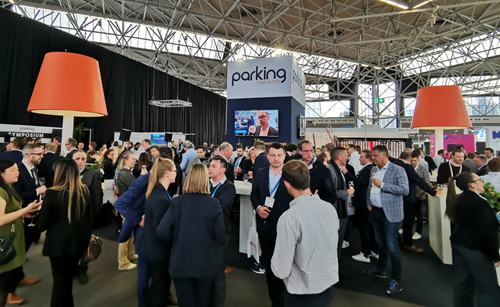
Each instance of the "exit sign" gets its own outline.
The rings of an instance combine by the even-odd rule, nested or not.
[[[384,103],[385,101],[385,99],[383,98],[374,98],[373,101],[373,103]]]

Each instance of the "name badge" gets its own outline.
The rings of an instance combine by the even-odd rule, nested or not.
[[[264,205],[269,208],[273,208],[274,204],[275,199],[274,201],[274,199],[270,197],[266,197],[265,202],[265,204]]]
[[[380,188],[374,185],[372,185],[371,192],[371,194],[379,194],[380,192]]]

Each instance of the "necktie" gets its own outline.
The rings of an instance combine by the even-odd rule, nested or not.
[[[38,185],[38,180],[36,174],[35,176],[35,171],[33,167],[31,170],[31,172],[32,176],[35,181],[35,185],[39,186]]]

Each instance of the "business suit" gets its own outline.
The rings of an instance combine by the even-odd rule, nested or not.
[[[436,194],[436,190],[432,189],[429,184],[426,183],[424,178],[421,177],[416,173],[414,168],[409,164],[401,160],[398,160],[393,163],[404,169],[408,178],[409,186],[409,194],[403,197],[404,205],[404,219],[402,228],[403,230],[403,244],[409,247],[414,245],[412,236],[413,234],[413,224],[415,220],[415,204],[417,201],[417,193],[420,188],[434,197]]]
[[[135,179],[132,184],[123,195],[118,198],[114,205],[117,210],[125,217],[119,238],[119,243],[124,243],[131,237],[133,232],[135,234],[134,241],[136,251],[139,257],[138,267],[137,297],[138,295],[139,306],[144,306],[145,302],[148,283],[147,274],[147,263],[146,258],[142,256],[141,247],[141,240],[143,232],[143,227],[140,226],[145,209],[144,210],[145,196],[149,181],[150,173],[147,174]]]
[[[165,240],[173,240],[169,271],[174,281],[178,298],[182,305],[196,307],[208,305],[210,289],[216,272],[215,259],[217,245],[221,246],[226,243],[226,235],[220,201],[207,194],[189,193],[172,199],[170,207],[158,226],[157,231],[158,236]]]
[[[73,159],[74,152],[75,154],[78,150],[79,149],[75,148],[73,149],[69,152],[67,154],[65,158],[68,159]]]
[[[23,208],[27,206],[36,200],[39,200],[36,190],[39,186],[28,170],[22,162],[18,164],[19,174],[18,181],[12,184],[12,186],[16,191],[22,199],[22,206]],[[40,233],[36,227],[32,227],[26,226],[32,222],[31,218],[26,218],[24,222],[25,242],[26,252],[28,251],[32,243],[40,237]],[[38,217],[32,219],[35,224],[38,222]],[[35,176],[37,176],[37,170],[36,165],[34,168]]]
[[[222,179],[223,183],[219,187],[215,186],[211,183],[210,186],[210,195],[219,200],[222,209],[226,235],[226,243],[222,246],[220,246],[216,249],[215,262],[217,269],[212,287],[213,296],[212,301],[212,307],[223,307],[224,305],[226,285],[225,278],[225,267],[226,265],[225,261],[227,248],[229,241],[230,229],[230,217],[233,207],[236,194],[236,190],[234,185],[231,181]]]
[[[77,211],[77,194],[73,197],[71,211],[71,224],[68,218],[68,209],[69,196],[67,191],[58,191],[49,189],[46,193],[43,206],[40,212],[40,218],[37,225],[39,231],[47,231],[42,255],[49,256],[51,264],[54,282],[52,291],[51,306],[73,306],[72,287],[73,279],[77,271],[78,262],[84,252],[88,247],[92,231],[92,219],[90,193],[86,192],[83,196],[85,203],[80,203],[80,212]]]
[[[416,200],[414,208],[417,226],[416,227],[416,231],[418,234],[422,234],[423,227],[422,212],[422,207],[427,200],[427,196],[425,190],[421,189],[419,189],[416,194],[421,196]],[[423,178],[426,183],[430,186],[430,178],[428,168],[427,169],[422,165],[419,163],[415,171],[422,178]]]
[[[47,152],[43,157],[41,161],[38,165],[37,167],[39,176],[45,178],[45,184],[47,188],[53,187],[53,183],[55,174],[53,167],[53,166],[56,162],[64,159],[64,157],[55,154],[51,152]]]
[[[15,149],[10,150],[12,151],[7,151],[0,154],[0,159],[9,159],[14,161],[18,164],[22,162],[23,156],[22,151]]]
[[[469,159],[465,159],[463,163],[462,163],[463,165],[468,167],[470,170],[471,171],[477,174],[478,170],[478,169],[475,165],[473,160]]]
[[[157,184],[154,188],[151,194],[144,204],[145,210],[145,220],[143,233],[141,241],[142,254],[147,259],[148,273],[148,280],[151,279],[151,283],[147,290],[146,306],[168,306],[171,281],[169,270],[170,255],[172,248],[171,242],[167,242],[159,238],[156,232],[157,227],[170,206],[170,201],[171,197],[163,185]]]
[[[428,164],[428,172],[431,173],[435,170],[437,169],[436,163],[434,161],[430,156],[426,155],[424,158],[424,159]]]
[[[283,180],[280,179],[278,187],[274,196],[274,205],[266,219],[262,219],[257,212],[256,219],[257,230],[262,251],[261,262],[266,269],[266,276],[269,294],[273,307],[280,306],[281,297],[283,293],[284,287],[283,281],[275,276],[271,269],[271,259],[275,248],[277,233],[277,224],[280,217],[285,211],[289,209],[290,203],[293,199],[288,193]],[[254,211],[260,206],[264,206],[266,198],[271,195],[269,187],[269,178],[270,166],[254,171],[254,179],[252,187],[252,191],[250,196]]]
[[[269,125],[268,135],[266,136],[279,136],[279,134],[278,130],[270,126]],[[256,128],[256,132],[254,134],[250,134],[256,136],[260,136],[261,131],[262,127],[261,126],[257,126]]]
[[[355,223],[359,231],[360,235],[362,249],[362,253],[366,256],[370,255],[372,251],[378,255],[378,248],[372,223],[371,224],[370,213],[366,205],[367,191],[370,180],[371,171],[374,166],[373,164],[367,164],[359,171],[354,181],[354,185],[355,193],[352,199],[353,205],[356,211],[353,217]]]
[[[479,176],[483,176],[488,174],[489,172],[489,171],[486,164],[484,166],[480,167],[476,173]]]
[[[262,168],[267,167],[270,165],[267,155],[264,151],[263,153],[259,154],[259,156],[257,156],[254,162],[252,170],[254,178],[257,171],[258,170]]]
[[[240,157],[236,157],[235,161],[234,162],[234,168],[232,169],[237,169],[239,168],[243,170],[243,167],[242,167],[247,159],[246,158],[244,155]],[[242,181],[243,179],[243,171],[240,173],[236,174],[236,176],[235,180],[239,180]],[[233,177],[234,179],[234,175],[233,173]]]
[[[403,197],[409,194],[409,188],[408,177],[403,168],[393,163],[388,162],[382,169],[386,168],[381,187],[379,191],[382,208],[374,207],[372,199],[375,194],[371,194],[373,183],[371,179],[367,191],[367,206],[372,207],[371,216],[374,229],[379,250],[379,259],[377,263],[376,269],[381,272],[385,271],[385,267],[390,255],[392,266],[391,278],[401,283],[402,268],[401,261],[401,252],[398,243],[398,234],[400,223],[404,217],[404,206]],[[371,171],[370,178],[375,177],[376,173],[382,170],[378,167],[373,167]]]

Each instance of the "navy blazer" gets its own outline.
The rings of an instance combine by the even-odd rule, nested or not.
[[[277,235],[276,230],[278,220],[283,213],[290,208],[290,202],[294,199],[288,192],[283,180],[281,179],[274,198],[275,200],[274,205],[266,219],[262,219],[257,213],[256,215],[257,231],[259,235],[265,235],[275,239]],[[256,210],[258,206],[264,205],[266,197],[270,196],[269,185],[269,175],[270,165],[259,170],[254,173],[254,179],[252,187],[252,191],[250,197],[254,210]]]
[[[408,164],[401,160],[397,160],[393,162],[393,163],[399,166],[403,167],[407,175],[409,184],[409,194],[403,197],[404,203],[416,203],[417,199],[417,192],[419,191],[419,187],[434,197],[436,194],[436,190],[432,189],[432,188],[425,180],[425,179],[418,175],[412,165]]]
[[[32,202],[39,199],[39,196],[37,196],[36,190],[38,187],[35,182],[35,180],[27,169],[25,165],[21,162],[22,163],[18,163],[19,173],[18,181],[12,184],[13,187],[22,199],[22,207],[24,208]],[[35,172],[37,172],[37,169],[35,165]]]
[[[202,277],[215,274],[217,268],[215,255],[218,249],[218,245],[223,246],[226,242],[226,234],[224,226],[222,211],[219,201],[207,194],[193,193],[187,193],[172,199],[170,208],[160,222],[157,228],[157,233],[159,237],[165,240],[169,240],[173,239],[172,251],[170,260],[169,271],[173,278]]]
[[[10,150],[12,151],[7,151],[0,154],[0,159],[9,159],[14,161],[18,164],[22,162],[23,156],[22,151],[16,150]]]
[[[45,184],[47,188],[53,187],[53,183],[55,174],[53,167],[53,166],[56,162],[64,159],[64,157],[57,155],[53,153],[46,153],[37,167],[39,176],[40,177],[44,177],[45,179]]]
[[[264,151],[263,153],[256,157],[256,158],[252,168],[253,176],[255,179],[255,174],[257,171],[258,170],[262,168],[267,167],[270,165],[267,155]]]
[[[145,175],[141,176],[132,183],[132,184],[123,195],[118,198],[114,205],[118,212],[125,217],[125,221],[123,223],[119,238],[119,243],[123,243],[127,241],[135,229],[135,243],[137,247],[141,237],[143,228],[140,225],[144,211],[145,196],[149,182],[150,172]]]
[[[367,210],[366,200],[368,196],[367,191],[370,181],[371,175],[371,171],[374,166],[373,164],[368,164],[361,169],[356,176],[354,180],[354,187],[355,193],[352,199],[353,205],[357,210]]]
[[[232,210],[236,193],[234,183],[226,179],[223,185],[218,188],[213,197],[218,199],[222,208],[223,216],[226,232],[228,236],[230,232],[230,217]],[[210,190],[211,196],[216,189],[211,185]]]
[[[161,184],[157,184],[150,196],[145,202],[144,206],[145,208],[145,219],[144,228],[141,241],[141,251],[148,261],[158,263],[162,262],[168,264],[172,247],[171,242],[167,242],[163,240],[157,235],[156,230],[161,220],[169,208],[171,200],[167,191]]]

